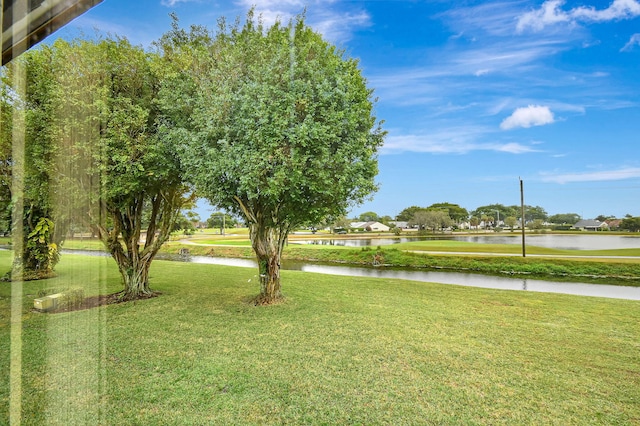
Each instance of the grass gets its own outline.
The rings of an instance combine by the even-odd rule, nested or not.
[[[258,291],[254,269],[154,261],[151,271],[152,287],[164,294],[158,298],[83,311],[51,315],[29,312],[33,296],[41,289],[65,286],[84,286],[87,294],[117,291],[120,287],[115,264],[108,258],[65,256],[59,266],[57,279],[24,283],[22,338],[22,424],[164,424],[638,424],[640,416],[640,302],[561,295],[481,289],[382,279],[335,277],[291,271],[282,271],[286,303],[257,309],[246,302]],[[0,379],[0,424],[7,421],[9,346],[9,284],[0,286]],[[9,268],[8,254],[0,252],[0,267]]]
[[[436,240],[432,241],[419,241],[395,244],[394,248],[401,250],[432,251],[455,252],[480,253],[521,254],[522,250],[521,245],[515,244],[495,244],[475,243],[462,241],[444,240]],[[526,254],[561,256],[640,256],[640,248],[600,250],[567,250],[541,247],[526,245]]]
[[[640,286],[640,264],[636,258],[621,259],[599,258],[555,258],[487,256],[480,253],[465,255],[432,255],[425,252],[409,252],[396,249],[395,245],[376,248],[367,247],[359,249],[334,246],[304,246],[290,245],[284,249],[283,258],[289,260],[371,266],[375,254],[382,254],[382,263],[393,267],[458,271],[496,275],[508,275],[521,274],[540,279],[586,282],[615,285]],[[178,253],[181,248],[187,248],[192,255],[245,258],[254,258],[255,254],[249,246],[212,246],[171,244],[162,250],[167,253]]]

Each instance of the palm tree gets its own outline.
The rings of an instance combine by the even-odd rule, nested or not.
[[[477,227],[479,223],[479,221],[478,217],[474,216],[472,216],[469,221],[471,227],[475,228],[477,232]]]

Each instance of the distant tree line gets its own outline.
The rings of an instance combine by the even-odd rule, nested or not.
[[[473,228],[480,226],[487,228],[492,228],[500,226],[505,226],[512,229],[520,225],[522,219],[521,206],[517,205],[506,206],[502,204],[493,204],[482,206],[470,211],[456,204],[444,202],[433,204],[427,207],[411,206],[404,209],[394,218],[387,216],[380,216],[372,211],[361,214],[353,220],[366,221],[373,220],[389,225],[395,222],[407,222],[410,226],[422,229],[429,229],[434,230],[457,226],[463,223],[467,223]],[[537,206],[525,205],[525,216],[524,221],[527,227],[534,229],[540,229],[549,225],[569,228],[583,219],[578,213],[565,213],[549,215],[543,207]],[[629,215],[619,223],[617,228],[621,230],[635,231],[635,218]],[[612,221],[615,217],[608,215],[599,215],[594,219],[601,222]]]

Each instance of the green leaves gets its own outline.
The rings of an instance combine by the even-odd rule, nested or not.
[[[377,153],[385,134],[372,116],[373,100],[355,60],[349,59],[306,26],[302,17],[288,26],[277,24],[268,29],[253,23],[251,14],[243,27],[222,28],[217,37],[209,40],[197,52],[198,67],[184,68],[182,76],[165,82],[163,87],[174,87],[180,81],[194,81],[196,95],[182,102],[183,110],[190,115],[190,126],[184,126],[193,136],[181,148],[181,156],[187,167],[188,179],[214,204],[242,213],[236,201],[240,200],[252,215],[271,218],[273,227],[285,222],[294,226],[309,222],[319,222],[324,216],[337,215],[350,205],[359,203],[377,189],[374,178],[377,173]],[[165,34],[165,39],[194,39],[174,31],[175,38]],[[196,51],[186,48],[176,49],[188,56]],[[196,55],[191,60],[181,59],[181,63],[196,64]],[[202,57],[204,51],[213,53]]]
[[[41,244],[45,243],[50,235],[53,233],[54,225],[50,219],[43,217],[38,222],[33,231],[29,234],[27,238],[35,241]]]
[[[29,270],[52,271],[54,267],[59,261],[59,255],[58,246],[52,240],[54,232],[54,225],[53,221],[45,217],[41,217],[34,228],[32,232],[28,234],[27,238],[26,247],[29,257],[24,259],[25,265]]]

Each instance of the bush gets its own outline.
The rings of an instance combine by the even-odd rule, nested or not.
[[[59,310],[72,309],[77,309],[84,303],[85,297],[84,290],[80,288],[72,289],[67,288],[63,289],[50,288],[48,289],[43,289],[38,291],[37,296],[40,298],[55,294],[62,294],[58,299],[58,304],[55,309]]]
[[[85,297],[83,289],[77,288],[79,289],[71,289],[66,291],[62,293],[62,297],[59,299],[59,303],[58,308],[63,309],[67,308],[70,309],[74,309],[79,307],[83,304]]]

